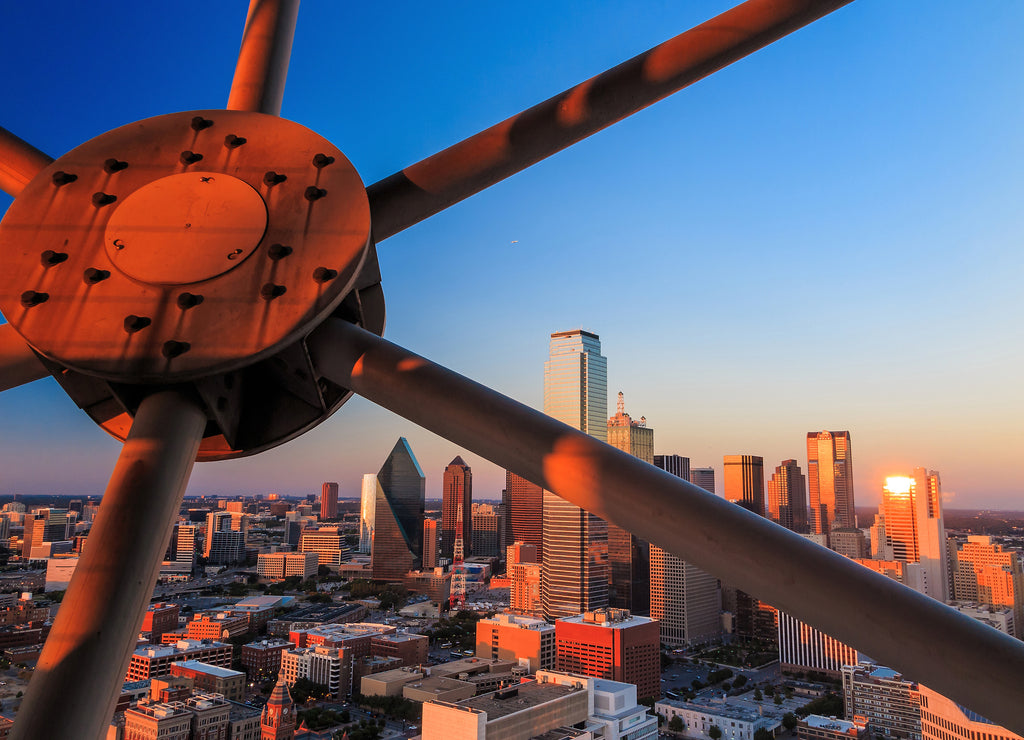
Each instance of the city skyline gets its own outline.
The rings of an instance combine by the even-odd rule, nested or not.
[[[1014,325],[1022,310],[1018,177],[1022,53],[1011,32],[1024,18],[1024,9],[1005,4],[980,17],[953,3],[932,4],[924,21],[913,6],[854,4],[542,164],[379,246],[391,339],[535,407],[541,407],[539,364],[550,332],[581,326],[602,336],[611,392],[623,390],[659,431],[659,454],[687,455],[695,467],[720,465],[723,454],[761,455],[769,471],[788,458],[807,469],[801,439],[811,429],[848,429],[858,442],[854,482],[859,506],[877,505],[885,477],[923,465],[941,472],[947,507],[1021,508],[1012,465],[1020,435],[1014,422],[1024,403],[1016,376],[1024,361]],[[584,17],[570,9],[529,6],[519,19],[493,8],[444,27],[437,9],[409,9],[388,60],[359,38],[343,52],[317,41],[322,28],[392,27],[381,9],[303,5],[283,114],[326,135],[349,156],[369,183],[729,8],[731,1],[696,6],[653,8],[641,18],[617,5],[596,3]],[[129,7],[98,19],[74,5],[55,17],[41,6],[5,9],[12,59],[3,125],[54,156],[107,129],[165,111],[224,106],[245,5],[227,3],[208,10],[208,22],[190,30],[192,40],[210,53],[182,60],[174,8]],[[406,436],[424,466],[430,498],[439,497],[444,462],[460,454],[474,470],[478,498],[499,498],[504,471],[356,398],[318,430],[258,458],[196,466],[189,494],[316,492],[323,481],[338,480],[343,497],[357,496],[362,474],[375,471],[398,436]],[[0,396],[1,493],[101,494],[120,445],[104,435],[48,380]],[[73,65],[35,64],[39,28],[45,28]],[[467,277],[456,292],[435,289],[455,261]],[[951,60],[938,40],[949,36],[971,52]],[[372,114],[343,104],[361,96],[374,101]],[[118,45],[91,43],[114,32]],[[639,313],[622,311],[625,300],[636,300]],[[480,33],[482,27],[502,28],[501,37]]]

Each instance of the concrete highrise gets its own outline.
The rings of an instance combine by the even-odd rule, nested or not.
[[[650,616],[660,624],[661,642],[676,647],[690,647],[716,641],[721,635],[721,592],[717,578],[671,553],[651,544],[650,551]],[[690,458],[673,455],[655,455],[655,465],[679,477],[688,479],[690,471]]]
[[[374,527],[374,517],[379,485],[376,474],[363,474],[361,489],[360,514],[360,530],[358,552],[366,554],[371,553]]]
[[[893,560],[921,565],[917,584],[918,590],[944,603],[948,598],[948,569],[945,534],[941,504],[940,480],[937,472],[918,467],[913,477],[888,477],[883,490],[881,512],[884,522],[886,544]]]
[[[543,554],[541,591],[544,615],[548,618],[571,616],[606,605],[608,596],[607,525],[603,520],[545,490],[543,504]],[[599,336],[581,329],[551,334],[549,358],[545,365],[544,411],[550,416],[603,441],[607,439],[607,362],[601,351]]]
[[[322,487],[320,517],[321,520],[335,519],[338,517],[338,501],[339,487],[337,482],[325,482]]]
[[[813,533],[827,533],[836,528],[856,527],[852,462],[851,436],[848,431],[807,432],[808,475],[810,528]]]
[[[765,516],[764,487],[763,458],[759,456],[749,455],[725,455],[724,460],[724,495],[727,500],[736,503],[761,516]]]
[[[773,521],[795,532],[808,533],[806,481],[795,459],[782,461],[767,483],[768,515]]]
[[[614,608],[629,609],[633,614],[646,615],[650,610],[650,544],[622,528],[609,523],[608,530],[609,592],[608,605]],[[654,463],[654,430],[647,426],[645,417],[635,421],[625,410],[623,392],[618,392],[617,414],[607,421],[607,440],[609,444],[650,464]]]
[[[424,511],[425,507],[425,477],[405,438],[400,438],[377,475],[379,483],[375,504],[373,545],[371,556],[372,577],[376,580],[400,581],[407,572],[418,568],[421,562]]]
[[[443,474],[441,536],[441,557],[453,559],[458,517],[458,508],[462,508],[462,537],[465,554],[472,554],[472,470],[460,456],[456,456],[446,467]]]

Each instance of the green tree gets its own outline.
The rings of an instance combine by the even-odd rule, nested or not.
[[[684,727],[683,721],[680,716],[677,715],[672,717],[668,724],[669,731],[677,732],[682,732]]]
[[[763,699],[763,695],[760,688],[755,688],[754,694],[753,697],[755,701],[760,701]]]
[[[798,717],[792,712],[787,712],[782,719],[782,726],[788,731],[795,729],[798,723]]]
[[[755,731],[754,735],[753,740],[774,740],[773,734],[767,729],[762,727]]]
[[[711,740],[719,740],[722,736],[722,732],[720,728],[716,725],[712,725],[708,730],[708,734]]]
[[[777,705],[781,705],[783,702],[782,697],[778,694],[777,693],[774,697],[774,704]]]
[[[737,689],[741,688],[748,682],[747,676],[741,674],[737,676],[733,682],[733,687]]]

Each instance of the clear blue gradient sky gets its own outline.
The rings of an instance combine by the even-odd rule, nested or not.
[[[767,471],[791,456],[806,470],[805,433],[841,428],[852,432],[857,504],[877,502],[883,477],[925,466],[940,470],[949,505],[1024,509],[1021,478],[1024,347],[1022,343],[1024,102],[1024,2],[993,0],[981,6],[952,0],[859,1],[596,136],[379,245],[389,315],[386,337],[539,409],[549,332],[581,326],[600,334],[609,369],[610,414],[617,390],[625,391],[628,411],[656,428],[656,449],[720,468],[723,454],[762,454]],[[304,0],[282,113],[333,140],[370,184],[729,8],[733,2],[350,3]],[[0,14],[5,50],[0,123],[55,157],[112,127],[165,112],[225,106],[247,3],[80,3],[7,3]],[[442,467],[459,453],[473,466],[477,498],[498,496],[504,471],[358,398],[305,437],[252,459],[197,465],[189,493],[307,493],[334,479],[344,495],[357,495],[361,474],[376,471],[399,435],[407,436],[428,477],[428,495],[439,495]],[[100,493],[119,446],[96,428],[48,379],[0,396],[0,493]]]

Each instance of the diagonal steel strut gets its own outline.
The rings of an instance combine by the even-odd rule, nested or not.
[[[319,327],[308,340],[313,360],[325,377],[647,540],[786,611],[1017,732],[1024,732],[1024,721],[1019,710],[1019,681],[1024,672],[1024,644],[832,551],[479,384],[348,323],[332,318]]]
[[[280,115],[299,5],[299,0],[250,0],[241,46],[227,106],[228,110],[241,110]]]
[[[6,129],[0,126],[0,188],[13,197],[17,196],[28,182],[41,170],[50,164],[53,159]]]
[[[843,6],[853,0],[749,0],[613,68],[368,187],[375,241],[379,242],[646,107]]]
[[[142,400],[111,477],[97,517],[36,668],[10,737],[14,740],[39,740],[43,738],[94,738],[105,737],[170,536],[206,423],[205,413],[190,397],[176,391],[160,391]]]

